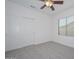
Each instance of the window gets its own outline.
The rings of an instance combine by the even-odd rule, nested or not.
[[[69,16],[62,18],[58,20],[58,35],[59,35],[72,36],[74,36],[74,20],[73,16]]]

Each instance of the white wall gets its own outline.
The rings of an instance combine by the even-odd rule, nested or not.
[[[34,44],[50,41],[52,39],[51,32],[51,28],[52,26],[50,22],[51,22],[50,16],[49,18],[47,15],[46,15],[42,13],[38,12],[34,10],[31,9],[33,8],[27,8],[26,6],[26,8],[22,6],[17,4],[10,1],[6,1],[6,21],[5,19],[6,23],[6,32],[5,35],[6,35],[5,39],[6,37],[5,42],[5,50],[8,51],[10,50],[19,48],[33,44]]]
[[[74,15],[74,8],[72,7],[66,10],[64,10],[60,12],[55,14],[52,20],[52,31],[53,29],[52,34],[53,32],[52,37],[52,41],[54,41],[68,46],[73,47],[74,47],[74,37],[66,36],[58,35],[58,19],[59,19],[66,16]]]

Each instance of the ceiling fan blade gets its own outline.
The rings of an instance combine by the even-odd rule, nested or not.
[[[42,9],[46,7],[46,5],[44,5],[39,9]]]
[[[53,6],[53,4],[50,8],[53,10],[55,10]]]
[[[63,4],[64,1],[53,1],[53,4]]]
[[[46,0],[39,0],[44,2]]]

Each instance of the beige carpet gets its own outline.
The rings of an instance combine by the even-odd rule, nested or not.
[[[33,45],[26,47],[18,49],[11,51],[5,53],[5,59],[74,59],[74,48],[69,47],[53,42],[48,42],[46,43],[45,43],[37,45]]]

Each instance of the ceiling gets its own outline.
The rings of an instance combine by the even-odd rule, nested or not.
[[[54,5],[55,11],[53,11],[49,8],[46,8],[46,7],[42,10],[39,8],[44,5],[44,3],[38,0],[8,0],[15,3],[16,3],[25,7],[31,8],[37,11],[38,11],[49,14],[53,14],[64,10],[68,9],[72,7],[74,7],[74,0],[63,0],[64,2],[64,4],[62,5]]]

